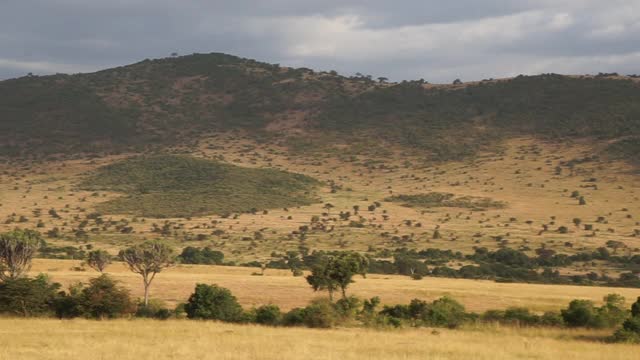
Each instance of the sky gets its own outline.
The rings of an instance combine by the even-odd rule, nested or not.
[[[30,72],[36,74],[89,72],[152,58],[166,57],[175,51],[179,54],[222,52],[285,66],[306,67],[318,70],[335,70],[347,76],[358,72],[376,77],[383,76],[395,81],[418,79],[443,83],[459,78],[466,81],[545,73],[582,74],[603,72],[640,73],[640,0],[313,0],[0,0],[0,79],[22,76]]]

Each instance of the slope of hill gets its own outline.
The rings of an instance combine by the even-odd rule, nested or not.
[[[640,134],[640,83],[631,78],[599,76],[572,77],[550,74],[451,86],[435,86],[416,81],[397,84],[376,83],[366,77],[345,77],[332,73],[317,73],[307,69],[292,69],[227,55],[213,53],[143,61],[135,64],[88,74],[27,77],[0,82],[0,133],[1,155],[38,155],[74,151],[116,151],[142,149],[152,146],[193,144],[193,140],[232,129],[244,129],[255,140],[276,142],[291,136],[290,143],[300,142],[299,133],[313,139],[313,148],[325,150],[341,144],[367,149],[385,144],[398,145],[438,160],[460,159],[495,147],[499,141],[514,135],[531,135],[557,139],[591,137],[602,140],[612,140],[624,137],[636,145]],[[632,157],[634,145],[625,145],[623,151],[613,150],[619,156]]]
[[[319,183],[311,177],[272,169],[250,169],[213,161],[183,156],[160,155],[156,156],[132,158],[100,168],[83,181],[80,185],[83,190],[122,192],[129,196],[113,199],[97,206],[98,211],[105,213],[121,213],[160,218],[167,217],[189,217],[199,215],[215,214],[228,215],[234,212],[255,212],[267,209],[307,205],[311,204],[314,200],[311,194],[313,187]]]
[[[450,276],[492,277],[483,272],[454,273],[470,265],[487,265],[489,251],[515,250],[528,266],[517,280],[538,281],[537,274],[562,275],[562,281],[621,285],[612,281],[622,274],[640,270],[640,183],[636,172],[640,133],[640,85],[635,78],[545,75],[457,85],[433,85],[422,82],[376,83],[365,77],[346,78],[333,73],[317,73],[307,69],[291,69],[221,54],[211,54],[152,60],[90,74],[29,77],[0,82],[0,144],[4,156],[0,164],[0,231],[21,227],[39,229],[48,240],[47,257],[81,258],[89,248],[103,248],[115,254],[124,246],[152,237],[163,237],[177,246],[215,247],[236,263],[259,261],[281,267],[287,252],[356,250],[380,261],[380,270],[397,255],[447,251],[446,256],[417,260]]]

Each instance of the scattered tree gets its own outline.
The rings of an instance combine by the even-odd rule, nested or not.
[[[30,230],[23,230],[17,229],[10,232],[0,234],[0,280],[16,279],[26,274],[31,269],[31,262],[33,257],[42,244],[42,240],[38,232]]]
[[[111,262],[111,257],[109,253],[103,250],[95,250],[89,252],[87,256],[87,261],[86,262],[88,266],[101,273],[103,273],[106,268]]]
[[[173,263],[173,249],[167,244],[160,240],[152,240],[129,248],[121,252],[121,257],[127,264],[132,272],[142,275],[144,287],[144,306],[148,305],[149,297],[149,288],[155,276],[165,268],[170,267]]]

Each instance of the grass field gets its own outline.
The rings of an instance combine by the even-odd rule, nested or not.
[[[291,328],[273,328],[205,322],[172,320],[168,321],[133,320],[97,321],[77,320],[68,321],[0,319],[0,359],[24,360],[113,359],[125,360],[162,359],[257,359],[272,360],[295,359],[367,359],[396,360],[404,359],[465,360],[549,359],[576,360],[637,360],[638,346],[605,344],[600,340],[605,334],[597,331],[575,330],[493,328],[450,330],[413,329],[386,331],[354,329],[319,330]]]
[[[349,293],[362,298],[380,297],[383,303],[388,304],[409,303],[414,298],[433,300],[447,293],[464,304],[468,310],[480,312],[492,309],[502,309],[512,306],[524,306],[536,311],[558,310],[566,306],[573,298],[590,299],[599,304],[605,294],[616,293],[623,295],[630,303],[640,296],[640,289],[504,283],[474,280],[425,277],[421,280],[413,280],[406,276],[382,275],[369,274],[365,280],[358,276],[349,288]],[[151,290],[151,297],[161,299],[172,305],[185,301],[193,291],[196,283],[216,284],[230,289],[244,307],[275,304],[286,310],[296,307],[303,307],[311,300],[327,293],[314,293],[303,277],[293,277],[289,271],[281,270],[267,270],[264,277],[250,275],[261,270],[253,268],[194,265],[180,265],[159,274],[154,281]],[[97,272],[90,270],[84,272],[72,271],[81,262],[65,260],[44,260],[36,259],[32,271],[34,275],[40,272],[47,273],[53,280],[66,285],[98,276]],[[121,264],[114,264],[106,270],[112,276],[132,291],[133,296],[142,296],[142,283],[140,277],[130,272]]]

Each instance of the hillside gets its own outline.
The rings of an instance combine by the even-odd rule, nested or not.
[[[232,130],[244,130],[252,139],[285,145],[297,151],[326,151],[340,147],[341,151],[364,153],[382,152],[388,144],[423,154],[434,160],[461,159],[485,150],[494,150],[500,141],[515,136],[534,136],[558,140],[591,137],[601,142],[625,139],[622,143],[613,144],[611,152],[615,157],[633,158],[640,134],[640,84],[637,79],[614,76],[594,76],[573,77],[550,74],[438,87],[418,80],[396,84],[378,83],[366,77],[344,77],[334,73],[318,73],[308,69],[292,69],[227,55],[213,53],[144,61],[134,64],[89,74],[25,77],[0,82],[0,154],[37,156],[83,151],[104,153],[137,150],[169,145],[193,146],[195,140]]]
[[[183,156],[158,155],[156,156],[132,158],[100,168],[88,176],[80,185],[83,190],[94,191],[115,191],[128,195],[114,199],[101,204],[96,209],[103,213],[123,213],[149,217],[189,217],[199,215],[215,214],[228,216],[234,212],[255,212],[275,208],[309,205],[314,201],[311,192],[318,182],[307,176],[270,169],[250,169],[213,161]]]
[[[82,259],[89,249],[104,249],[115,255],[124,247],[157,236],[177,247],[211,248],[224,253],[227,264],[286,268],[293,255],[308,268],[316,251],[355,250],[371,258],[371,271],[384,274],[421,275],[520,282],[638,287],[640,266],[640,180],[637,174],[640,128],[640,83],[634,77],[543,75],[451,85],[436,85],[423,82],[380,83],[361,76],[349,78],[305,69],[291,69],[221,54],[210,54],[151,60],[90,74],[27,77],[0,82],[0,228],[3,232],[18,227],[40,230],[48,244],[38,256],[50,258]]]

